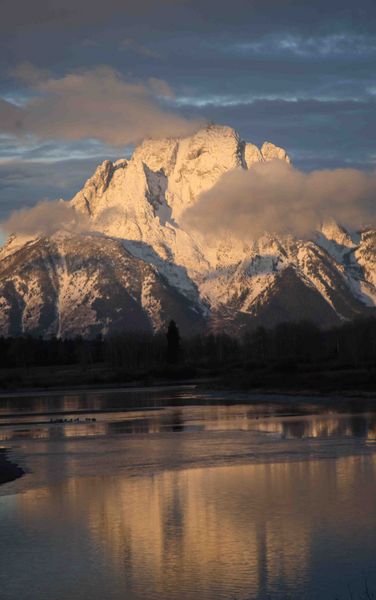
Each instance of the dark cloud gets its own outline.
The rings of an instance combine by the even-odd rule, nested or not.
[[[151,49],[147,46],[134,39],[131,37],[126,37],[120,41],[119,46],[121,50],[129,51],[129,50],[139,56],[146,58],[160,59],[161,55]]]
[[[260,145],[267,139],[287,149],[295,165],[305,170],[318,168],[351,167],[370,169],[376,164],[376,155],[374,141],[376,134],[376,99],[370,98],[366,101],[342,100],[327,101],[317,100],[259,100],[225,106],[219,105],[206,105],[198,110],[202,118],[211,119],[215,122],[230,124],[240,131],[242,138]]]
[[[145,15],[145,11],[155,11],[155,0],[108,0],[104,2],[97,0],[34,0],[30,2],[24,1],[21,5],[11,0],[3,0],[1,6],[2,10],[1,29],[8,33],[10,29],[14,32],[53,26],[79,25],[96,22],[98,20],[108,20],[115,15],[124,15],[136,17]],[[158,0],[158,5],[167,5],[176,4],[185,0]]]
[[[59,161],[69,181],[73,181],[64,158],[77,158],[77,175],[84,156],[112,157],[125,152],[113,149],[113,143],[134,141],[148,129],[148,135],[156,133],[155,125],[158,120],[160,134],[185,120],[200,119],[231,125],[245,138],[261,144],[266,138],[287,148],[297,166],[306,170],[322,167],[351,166],[370,169],[376,160],[373,144],[376,134],[374,66],[376,58],[376,4],[374,0],[207,0],[37,0],[31,2],[3,0],[0,24],[0,118],[3,134],[0,138],[0,160],[33,160],[25,169],[36,174],[30,189],[19,186],[19,204],[32,197],[55,197],[60,188],[50,169],[51,160]],[[88,87],[92,97],[76,104],[67,100],[69,74],[95,73],[99,64],[109,64],[118,74],[118,83],[111,86],[107,113],[94,76],[80,82]],[[140,95],[133,104],[128,91],[119,84],[139,83]],[[101,137],[106,143],[83,139],[89,132]],[[26,60],[30,61],[38,68],[18,68]],[[0,202],[9,205],[9,197],[1,190]],[[40,171],[41,160],[46,167],[46,176]],[[36,141],[30,132],[38,134],[43,140]],[[17,82],[11,72],[18,67]],[[87,174],[82,166],[81,179]],[[125,130],[134,132],[124,137]],[[40,93],[38,101],[31,99]]]
[[[164,18],[171,12],[182,29],[183,23],[178,21],[177,17],[185,15],[186,27],[193,24],[197,26],[205,18],[208,28],[238,23],[245,20],[255,21],[259,28],[275,19],[282,25],[289,23],[301,26],[310,22],[313,25],[322,20],[323,8],[328,19],[336,17],[337,21],[362,18],[364,10],[368,7],[372,9],[372,3],[368,0],[356,5],[333,0],[329,3],[319,0],[246,0],[235,0],[231,3],[215,0],[159,0],[108,0],[104,2],[100,0],[35,0],[31,3],[24,1],[21,5],[11,0],[2,0],[2,25],[3,29],[16,28],[35,28],[55,24],[84,24],[90,22],[111,20],[116,15],[118,19],[124,14],[129,19],[146,21],[149,16],[156,17],[162,10]],[[176,8],[182,9],[176,13]]]
[[[16,134],[22,132],[23,124],[23,113],[22,109],[11,103],[1,98],[0,99],[0,133],[11,133]]]

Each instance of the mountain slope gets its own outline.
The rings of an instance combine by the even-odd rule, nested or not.
[[[358,234],[347,231],[335,223],[325,223],[315,239],[299,239],[265,233],[260,239],[244,242],[229,237],[208,241],[203,236],[183,229],[182,216],[185,209],[197,202],[201,193],[212,188],[224,173],[233,169],[251,169],[255,163],[271,160],[290,160],[284,149],[265,142],[261,148],[241,140],[238,134],[230,127],[210,126],[185,139],[147,140],[136,148],[130,160],[104,161],[70,202],[75,211],[84,217],[85,229],[81,234],[66,231],[36,239],[12,237],[0,253],[0,334],[13,335],[23,332],[41,335],[73,336],[134,330],[150,331],[163,329],[171,318],[175,319],[185,334],[209,328],[233,332],[262,324],[267,326],[286,320],[309,319],[325,326],[374,311],[376,299],[376,232],[369,231]]]
[[[202,329],[204,321],[204,312],[198,302],[194,304],[168,283],[153,266],[130,255],[121,242],[103,236],[60,234],[47,238],[39,239],[17,250],[0,261],[0,329],[3,335],[17,335],[24,333],[35,335],[60,335],[71,337],[76,335],[93,336],[98,333],[114,333],[133,330],[150,331],[165,327],[169,319],[174,318],[180,323],[183,331],[188,332]]]

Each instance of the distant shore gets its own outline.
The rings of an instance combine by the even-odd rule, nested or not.
[[[224,383],[220,377],[212,378],[201,378],[185,380],[151,381],[146,384],[142,381],[134,381],[133,383],[117,384],[70,385],[54,387],[31,387],[0,391],[0,399],[15,399],[31,397],[58,396],[66,394],[87,394],[92,393],[115,394],[122,393],[126,394],[164,390],[172,390],[184,388],[195,388],[204,393],[215,394],[223,396],[225,394],[230,403],[234,402],[234,398],[241,399],[243,403],[253,402],[255,398],[267,401],[273,401],[276,397],[293,400],[294,398],[299,400],[316,398],[322,400],[355,399],[376,400],[376,389],[346,388],[319,389],[305,386],[297,387],[253,387],[243,386],[234,381]],[[92,412],[103,412],[100,410]]]
[[[360,367],[350,367],[346,365],[326,364],[295,363],[290,361],[280,361],[265,364],[253,363],[244,364],[232,363],[221,366],[201,367],[186,364],[168,365],[160,369],[129,371],[122,369],[115,369],[103,363],[84,368],[78,365],[58,365],[54,366],[5,369],[0,369],[0,398],[30,395],[63,394],[69,392],[85,393],[93,391],[108,392],[122,390],[130,392],[136,389],[195,385],[203,390],[218,392],[237,392],[251,396],[262,394],[267,395],[311,396],[376,397],[376,366]]]
[[[9,460],[7,450],[3,448],[0,448],[0,485],[14,480],[24,475],[24,470],[15,463]]]
[[[47,385],[20,387],[5,389],[0,389],[0,398],[26,397],[35,395],[42,396],[59,395],[72,392],[81,393],[83,394],[92,392],[111,393],[115,393],[122,391],[129,393],[133,391],[156,389],[170,389],[190,387],[214,385],[218,378],[203,378],[199,378],[160,380],[161,379],[147,381],[136,379],[132,382],[120,383],[105,383],[85,384],[79,385],[75,383],[71,384],[51,386]]]

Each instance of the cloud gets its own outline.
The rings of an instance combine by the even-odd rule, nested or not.
[[[238,0],[234,0],[230,3],[223,0],[141,0],[70,0],[35,0],[21,3],[13,0],[2,0],[2,18],[0,22],[0,29],[6,33],[17,31],[39,30],[43,27],[48,28],[56,24],[63,26],[84,26],[88,23],[102,23],[113,19],[125,21],[135,21],[147,18],[154,28],[155,21],[160,22],[177,12],[177,17],[172,25],[181,29],[187,31],[200,25],[209,29],[225,25],[229,27],[239,23],[243,28],[253,26],[254,32],[284,28],[288,25],[305,30],[309,32],[324,20],[339,23],[350,20],[356,26],[359,21],[366,21],[365,26],[373,28],[374,0],[359,0],[356,6],[352,0],[314,0]]]
[[[69,199],[83,186],[86,180],[93,172],[97,166],[106,156],[84,159],[60,160],[51,162],[26,160],[0,161],[0,222],[6,220],[13,211],[21,208],[30,207],[34,205],[43,198],[47,199],[60,198]]]
[[[322,58],[353,55],[361,57],[374,56],[376,52],[376,41],[374,35],[364,35],[356,33],[346,32],[332,33],[326,35],[306,36],[287,33],[283,35],[266,35],[254,41],[246,41],[236,42],[229,45],[223,45],[221,50],[224,54],[229,53],[236,53],[242,55],[253,54],[265,56],[276,55],[280,57],[285,54],[305,58],[311,57],[315,59]]]
[[[294,165],[305,171],[310,171],[314,169],[346,167],[365,169],[375,168],[376,164],[374,140],[376,133],[376,103],[374,99],[363,101],[343,100],[337,101],[303,100],[258,100],[240,105],[222,106],[206,105],[195,110],[185,109],[188,115],[198,114],[204,119],[218,123],[228,123],[241,133],[242,138],[260,145],[267,139],[287,149]]]
[[[100,0],[33,0],[33,2],[23,2],[21,6],[12,0],[2,0],[2,18],[0,22],[0,30],[7,32],[12,31],[28,31],[33,29],[37,30],[43,27],[50,27],[55,24],[64,26],[69,25],[75,26],[109,19],[114,16],[122,15],[136,17],[142,16],[147,11],[155,11],[159,7],[168,6],[184,2],[184,0],[139,0],[108,0],[104,2]]]
[[[14,78],[24,83],[31,85],[35,85],[42,81],[46,79],[50,76],[50,72],[46,69],[42,69],[29,62],[26,61],[19,64],[14,68],[10,70],[10,75]]]
[[[74,233],[80,233],[91,230],[89,220],[82,215],[78,213],[66,202],[62,200],[55,201],[41,201],[32,208],[24,208],[13,212],[9,218],[1,224],[1,230],[8,235],[14,234],[30,236],[34,236],[51,235],[60,229]]]
[[[22,135],[32,134],[40,139],[79,140],[93,138],[114,145],[124,145],[137,143],[146,137],[171,137],[187,135],[193,132],[199,126],[199,122],[186,119],[163,106],[163,97],[173,95],[166,81],[150,78],[146,83],[137,81],[128,81],[122,78],[118,72],[105,66],[68,74],[60,78],[47,77],[36,69],[24,65],[18,74],[23,81],[28,80],[33,96],[28,99],[23,107],[17,107],[3,99],[0,104],[0,131]]]
[[[376,214],[375,206],[376,194],[376,172],[368,173],[352,169],[323,170],[304,173],[281,161],[255,164],[250,170],[234,170],[225,174],[211,190],[201,195],[196,205],[186,210],[183,216],[183,224],[206,235],[214,236],[230,234],[240,239],[253,239],[267,231],[279,234],[309,235],[324,220],[333,219],[353,229],[374,223]]]
[[[1,98],[0,99],[0,133],[12,133],[17,135],[21,133],[23,128],[23,121],[24,115],[22,109],[15,105]]]
[[[144,58],[159,59],[161,58],[160,54],[152,50],[147,46],[130,37],[126,37],[120,42],[119,47],[122,50],[130,50],[134,53]]]

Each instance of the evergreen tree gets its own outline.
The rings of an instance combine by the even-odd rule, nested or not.
[[[174,320],[171,320],[169,324],[166,336],[167,338],[167,358],[168,362],[172,363],[176,363],[179,359],[180,349],[180,335],[179,330]]]

